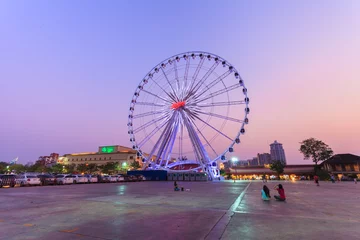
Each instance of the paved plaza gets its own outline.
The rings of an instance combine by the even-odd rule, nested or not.
[[[137,239],[280,239],[360,239],[360,185],[349,182],[331,183],[321,182],[321,186],[317,187],[311,182],[282,182],[287,196],[287,202],[263,202],[260,197],[262,182],[235,182],[227,181],[223,182],[180,182],[180,186],[191,191],[173,192],[173,182],[147,182],[58,186],[11,188],[0,189],[0,239]],[[271,182],[267,185],[272,188],[277,182]],[[275,193],[272,189],[271,196]]]

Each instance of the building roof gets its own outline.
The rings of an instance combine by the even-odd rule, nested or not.
[[[355,155],[351,154],[338,154],[336,155],[335,155],[329,159],[323,162],[322,164],[347,164],[356,163],[360,163],[360,156]]]

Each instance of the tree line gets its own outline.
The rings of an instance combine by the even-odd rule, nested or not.
[[[122,173],[126,173],[127,170],[132,169],[136,170],[141,167],[138,161],[134,161],[130,165],[126,164],[120,164],[117,162],[108,162],[102,165],[98,165],[94,163],[90,163],[86,164],[85,163],[76,165],[77,164],[67,164],[69,165],[56,164],[49,166],[44,165],[40,163],[36,163],[32,165],[14,164],[10,165],[9,163],[4,162],[0,162],[0,173],[2,174],[12,172],[17,173],[30,172],[53,173],[58,173],[56,174],[65,173],[63,174],[80,173],[90,174],[99,173],[109,174]]]

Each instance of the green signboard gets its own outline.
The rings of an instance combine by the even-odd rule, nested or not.
[[[104,153],[113,153],[115,151],[115,147],[113,146],[103,146],[105,147],[101,147],[101,152]]]

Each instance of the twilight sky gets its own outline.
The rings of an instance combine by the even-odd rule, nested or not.
[[[306,163],[298,151],[300,141],[311,136],[325,141],[337,153],[351,153],[360,155],[360,14],[360,1],[355,0],[337,1],[216,1],[203,0],[193,1],[70,1],[49,1],[1,0],[0,5],[0,161],[9,161],[18,156],[21,163],[37,160],[38,156],[56,152],[61,154],[77,152],[96,151],[99,145],[118,144],[131,147],[126,127],[129,104],[135,88],[145,75],[155,64],[177,53],[194,50],[208,51],[217,54],[231,62],[240,72],[245,81],[251,101],[250,123],[239,147],[234,150],[240,159],[250,159],[259,152],[268,152],[270,143],[276,140],[283,143],[289,164]]]

